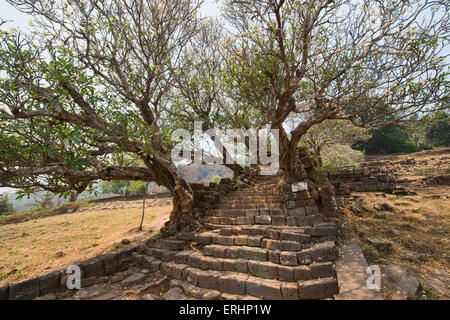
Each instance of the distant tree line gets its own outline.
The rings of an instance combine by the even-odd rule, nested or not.
[[[428,150],[437,147],[446,147],[450,146],[450,120],[448,112],[442,110],[435,113],[409,125],[405,124],[400,125],[394,123],[369,130],[372,137],[368,140],[356,142],[353,146],[354,149],[360,150],[367,154],[383,154],[406,153],[416,152],[422,150]]]

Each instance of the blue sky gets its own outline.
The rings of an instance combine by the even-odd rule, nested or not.
[[[25,31],[28,27],[29,15],[22,13],[16,9],[11,5],[4,0],[0,0],[0,19],[12,21],[8,23],[8,26],[17,28],[22,31]],[[218,1],[214,0],[205,0],[205,1],[202,7],[202,12],[207,15],[212,16],[218,16],[220,13],[220,4],[221,0]]]

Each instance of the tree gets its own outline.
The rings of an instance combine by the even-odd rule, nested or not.
[[[28,36],[0,31],[0,73],[6,77],[0,81],[0,185],[24,189],[30,192],[40,189],[63,193],[91,189],[96,181],[120,180],[154,182],[167,188],[173,195],[173,211],[164,233],[173,234],[179,230],[196,226],[193,215],[194,191],[176,168],[170,156],[174,143],[171,139],[171,130],[193,125],[189,118],[205,120],[206,127],[219,123],[227,127],[259,127],[267,124],[280,131],[280,170],[290,181],[304,177],[292,174],[304,170],[297,156],[298,141],[314,126],[328,119],[347,120],[361,126],[408,119],[414,113],[426,114],[442,107],[442,102],[448,99],[448,79],[441,50],[448,42],[448,9],[444,3],[437,3],[435,12],[430,1],[367,1],[357,6],[357,1],[227,0],[224,8],[230,32],[220,33],[197,14],[201,0],[73,0],[66,2],[35,0],[8,0],[12,4],[35,17],[35,32]],[[300,120],[289,135],[284,128],[285,120],[294,113]],[[129,162],[130,157],[140,159],[142,165]],[[183,105],[187,106],[188,112],[182,113]]]
[[[0,60],[1,71],[7,76],[0,83],[0,101],[2,105],[0,119],[3,123],[0,130],[0,181],[2,185],[25,189],[31,192],[38,188],[56,192],[83,191],[98,180],[154,181],[172,191],[174,208],[171,216],[172,234],[179,227],[189,225],[192,220],[193,190],[182,177],[169,157],[173,143],[169,137],[174,124],[167,122],[168,99],[177,75],[184,68],[183,59],[190,41],[201,29],[201,20],[197,14],[201,1],[174,0],[166,1],[77,1],[63,2],[30,0],[9,2],[21,10],[34,15],[36,28],[33,38],[1,31]],[[145,166],[131,165],[126,161],[129,156],[139,158]]]
[[[313,150],[313,153],[317,158],[320,167],[322,164],[321,156],[322,154],[322,150],[329,148],[336,145],[353,145],[355,142],[369,139],[370,135],[367,129],[361,128],[353,125],[351,122],[343,120],[325,120],[308,130],[306,134],[300,139],[300,144],[304,144]]]
[[[33,205],[35,207],[39,209],[47,209],[53,207],[54,203],[53,205],[54,195],[50,192],[45,192],[41,195],[36,197],[35,201]]]
[[[432,115],[430,120],[425,124],[425,128],[426,134],[425,133],[426,141],[436,147],[440,146],[444,146],[446,147],[450,146],[450,117],[448,113],[444,111],[439,111]]]
[[[137,181],[112,180],[114,181],[105,181],[101,182],[99,186],[103,194],[118,194],[123,196],[136,195],[144,195],[147,191],[146,186],[147,182]]]
[[[221,179],[222,179],[221,176],[216,175],[212,178],[211,182],[216,183],[220,183]]]
[[[272,127],[280,130],[280,168],[288,178],[296,175],[301,164],[297,161],[296,150],[299,141],[314,126],[326,120],[337,119],[350,121],[356,125],[365,127],[408,120],[415,114],[427,114],[445,107],[449,90],[448,72],[443,49],[450,39],[448,26],[449,16],[448,4],[434,1],[394,1],[270,0],[227,0],[225,6],[225,17],[231,26],[231,35],[222,45],[228,54],[227,65],[227,92],[231,99],[245,105],[248,110],[257,109]],[[284,126],[286,119],[295,114],[299,120],[291,132],[287,133]]]
[[[1,194],[0,197],[0,216],[9,215],[11,215],[15,213],[15,211],[13,206],[9,200],[9,198],[7,194]]]
[[[382,154],[405,153],[417,152],[418,148],[416,144],[408,140],[408,135],[405,128],[395,123],[383,126],[378,129],[374,129],[370,130],[372,137],[366,141],[359,142],[355,143],[355,147],[360,150],[363,150],[367,154]]]

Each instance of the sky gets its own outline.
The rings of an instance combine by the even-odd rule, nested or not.
[[[22,31],[26,31],[28,28],[28,22],[30,19],[28,15],[23,13],[19,11],[11,5],[5,0],[0,0],[0,19],[9,21],[8,26],[17,28]],[[220,15],[220,6],[221,0],[205,0],[203,5],[201,9],[204,14],[210,16],[214,17]]]

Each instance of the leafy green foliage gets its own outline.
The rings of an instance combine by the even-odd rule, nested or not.
[[[140,181],[132,181],[114,180],[112,181],[104,181],[99,184],[99,186],[103,194],[117,194],[125,196],[132,195],[143,195],[147,193],[147,183]]]
[[[330,170],[342,168],[344,166],[351,166],[358,167],[361,162],[364,161],[364,154],[358,150],[354,150],[348,145],[334,144],[336,145],[329,146],[323,150],[321,158],[323,163],[322,165],[322,169]]]
[[[425,136],[427,142],[436,147],[440,146],[444,146],[446,147],[450,146],[450,116],[448,112],[442,111],[438,111],[431,117],[430,121],[425,124],[426,138]]]
[[[11,215],[15,213],[15,211],[11,202],[10,202],[7,194],[1,194],[0,197],[0,216],[2,216]]]
[[[406,153],[410,153],[417,152],[418,148],[414,142],[407,140],[405,130],[400,126],[396,124],[390,124],[384,126],[379,129],[374,129],[370,130],[372,137],[368,140],[364,142],[360,142],[355,145],[356,149],[360,150],[364,150],[365,154],[383,154]]]

